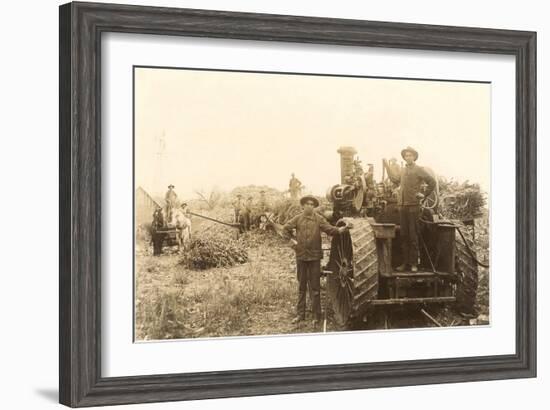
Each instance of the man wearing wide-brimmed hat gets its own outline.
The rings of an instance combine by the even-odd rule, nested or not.
[[[175,186],[171,184],[168,186],[168,190],[165,195],[165,221],[168,223],[172,222],[173,210],[175,208],[178,206],[178,197],[175,191],[174,190]]]
[[[409,267],[412,272],[418,272],[419,249],[418,242],[418,221],[420,214],[420,203],[435,189],[436,181],[426,170],[415,163],[418,158],[418,152],[413,148],[409,146],[401,150],[401,155],[407,164],[398,176],[389,175],[392,180],[400,185],[400,189],[398,199],[398,204],[400,212],[400,236],[402,249],[403,263],[395,269],[402,272]],[[427,186],[425,193],[422,193],[421,184],[426,182]]]
[[[174,190],[175,186],[171,184],[168,187],[168,191],[166,192],[165,197],[166,202],[174,203],[177,199],[177,195],[175,191]]]
[[[347,226],[341,227],[336,227],[328,223],[325,218],[314,212],[314,208],[319,207],[319,201],[314,196],[307,195],[299,199],[304,211],[290,220],[285,224],[283,229],[287,237],[291,237],[294,229],[296,233],[295,248],[297,264],[297,276],[299,287],[297,309],[297,315],[292,323],[298,323],[305,320],[306,296],[306,292],[309,287],[310,298],[314,318],[312,326],[317,327],[320,322],[321,316],[320,291],[320,261],[323,255],[321,245],[321,231],[331,235],[337,235],[342,233],[349,229]]]

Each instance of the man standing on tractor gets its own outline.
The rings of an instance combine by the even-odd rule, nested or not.
[[[398,203],[400,215],[400,235],[402,251],[402,264],[395,269],[399,272],[404,272],[408,266],[413,273],[418,271],[419,249],[418,242],[418,222],[420,215],[420,205],[423,200],[432,193],[436,186],[436,180],[426,170],[415,163],[418,158],[418,152],[410,146],[401,151],[401,155],[407,164],[398,176],[389,173],[390,180],[400,185],[400,189],[398,197]],[[421,186],[424,182],[427,186],[425,193],[421,192]]]
[[[350,228],[346,226],[338,227],[331,225],[313,209],[319,206],[319,201],[311,195],[307,195],[299,199],[304,211],[290,220],[283,227],[284,235],[288,238],[292,238],[293,229],[296,231],[296,240],[292,239],[296,255],[298,287],[297,316],[291,322],[297,324],[305,320],[306,302],[306,292],[309,287],[310,300],[313,314],[313,327],[317,328],[321,319],[320,286],[320,275],[321,271],[320,264],[323,255],[321,245],[321,231],[331,235],[338,235]]]
[[[289,189],[290,195],[292,199],[297,199],[300,194],[302,188],[302,184],[300,180],[296,178],[294,173],[291,173],[291,178],[289,182]]]

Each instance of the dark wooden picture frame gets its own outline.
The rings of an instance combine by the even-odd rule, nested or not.
[[[87,3],[70,3],[60,7],[60,309],[60,403],[74,407],[290,393],[534,377],[536,372],[536,33],[532,32],[273,15]],[[101,376],[101,182],[101,35],[108,32],[118,32],[287,42],[500,54],[514,55],[516,62],[516,323],[516,354],[477,357],[245,370],[106,378]]]

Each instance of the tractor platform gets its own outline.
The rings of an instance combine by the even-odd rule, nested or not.
[[[426,271],[420,270],[416,272],[403,271],[405,272],[396,272],[398,271],[380,273],[381,278],[408,278],[417,279],[438,277],[439,278],[452,278],[456,275],[451,273],[446,272],[432,271]]]
[[[452,273],[433,271],[420,270],[417,272],[386,272],[380,274],[380,280],[385,283],[384,289],[387,289],[387,294],[372,302],[373,305],[403,304],[426,303],[440,303],[453,302],[457,299],[452,295],[451,284],[455,281],[456,275]]]

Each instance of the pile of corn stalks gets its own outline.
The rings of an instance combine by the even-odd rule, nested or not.
[[[248,253],[246,247],[241,241],[225,238],[197,238],[192,241],[182,261],[189,269],[201,270],[218,267],[226,267],[244,263],[248,261]]]
[[[461,183],[452,180],[448,181],[444,179],[439,179],[440,199],[440,211],[443,216],[449,219],[464,221],[480,217],[483,213],[484,208],[487,202],[485,193],[481,191],[480,185],[466,181]]]
[[[280,224],[284,224],[294,217],[302,212],[302,208],[298,200],[290,199],[286,199],[277,203],[274,208],[274,214],[273,221]]]

